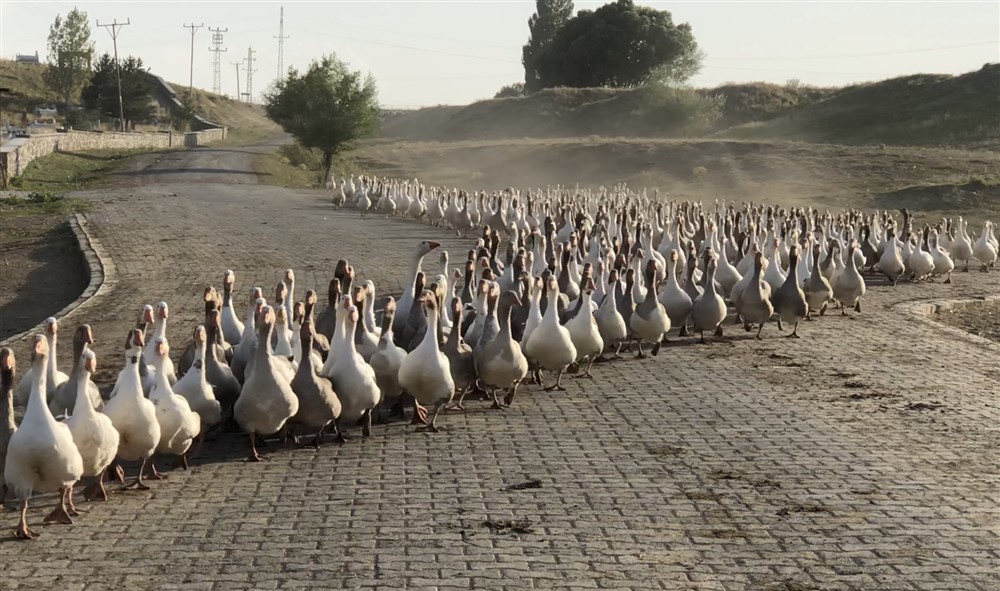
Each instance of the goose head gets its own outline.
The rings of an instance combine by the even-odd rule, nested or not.
[[[146,304],[140,309],[139,314],[137,325],[144,327],[148,324],[154,322],[154,308],[150,305]]]
[[[425,240],[420,242],[417,246],[415,253],[416,257],[422,257],[441,246],[441,243],[435,241]]]
[[[229,269],[224,271],[223,280],[223,285],[225,290],[231,290],[234,284],[235,280],[235,275],[233,271]]]
[[[48,317],[45,322],[45,330],[47,334],[55,336],[58,331],[58,324],[57,319],[53,317]]]
[[[207,341],[207,333],[206,329],[204,325],[198,325],[193,331],[192,340],[196,348],[204,346]]]
[[[295,275],[293,269],[286,269],[283,276],[284,280],[288,285],[292,285],[295,280]]]
[[[162,337],[158,337],[154,340],[153,357],[153,362],[155,366],[159,368],[164,364],[169,352],[169,346],[166,339]]]
[[[161,320],[165,320],[169,318],[169,308],[166,302],[161,301],[157,304],[156,309],[156,318]]]
[[[44,335],[34,335],[31,348],[31,359],[33,368],[37,375],[44,375],[45,363],[49,353],[49,347]]]
[[[305,319],[305,305],[303,301],[299,301],[294,303],[292,307],[292,323],[301,325]]]
[[[91,375],[96,372],[96,355],[93,351],[88,349],[81,354],[79,361],[83,373],[82,380],[84,382],[88,381]]]
[[[257,324],[258,332],[265,336],[269,334],[275,323],[276,318],[275,313],[275,308],[263,302],[263,300],[258,300]],[[283,308],[278,308],[279,310],[283,310]]]

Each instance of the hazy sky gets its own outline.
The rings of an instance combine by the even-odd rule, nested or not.
[[[466,103],[491,96],[502,84],[524,80],[519,54],[528,34],[527,20],[534,10],[534,1],[472,1],[238,2],[204,1],[57,2],[0,0],[0,52],[4,58],[37,51],[44,60],[48,28],[57,13],[64,15],[75,6],[87,12],[91,22],[132,19],[119,35],[119,55],[137,54],[153,72],[184,86],[189,79],[190,33],[182,24],[206,24],[195,36],[194,86],[212,90],[213,77],[209,27],[226,28],[222,72],[222,92],[234,95],[236,83],[233,63],[246,57],[249,46],[257,50],[253,92],[257,97],[276,78],[279,7],[284,6],[285,64],[302,68],[322,53],[335,52],[353,68],[371,72],[377,79],[382,105],[397,107]],[[793,78],[816,85],[840,85],[920,72],[962,73],[1000,59],[1000,0],[921,2],[721,2],[701,0],[682,2],[637,2],[672,11],[675,22],[689,22],[708,59],[695,85],[712,86],[731,81],[768,81],[782,83]],[[98,51],[111,51],[112,45],[107,29],[92,27]],[[605,2],[575,2],[576,8],[595,8]]]

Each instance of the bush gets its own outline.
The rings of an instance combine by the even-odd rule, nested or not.
[[[725,105],[725,97],[721,95],[703,95],[693,88],[655,84],[643,87],[642,108],[643,116],[651,132],[671,134],[694,135],[711,130],[718,120],[722,117]]]
[[[305,147],[298,143],[293,143],[281,146],[278,151],[281,156],[287,160],[290,165],[300,168],[304,166],[306,169],[319,172],[323,169],[323,160],[322,153],[319,149]]]
[[[518,82],[519,83],[514,83],[503,86],[494,96],[495,99],[518,97],[525,96],[525,87],[524,83]]]

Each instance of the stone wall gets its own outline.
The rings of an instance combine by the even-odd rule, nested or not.
[[[196,147],[225,139],[228,128],[217,128],[196,132],[128,133],[112,132],[102,133],[73,131],[66,133],[58,133],[35,135],[28,138],[15,138],[0,146],[0,163],[6,171],[7,178],[21,175],[32,160],[57,151],[70,152],[105,149],[144,149]]]

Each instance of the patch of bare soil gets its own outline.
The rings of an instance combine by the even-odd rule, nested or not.
[[[69,224],[62,215],[41,215],[9,218],[0,218],[0,288],[0,340],[33,327],[75,300],[85,289],[89,280],[83,259]]]
[[[1000,342],[1000,300],[964,306],[942,311],[938,314],[936,319],[942,323],[962,329],[995,342]]]

